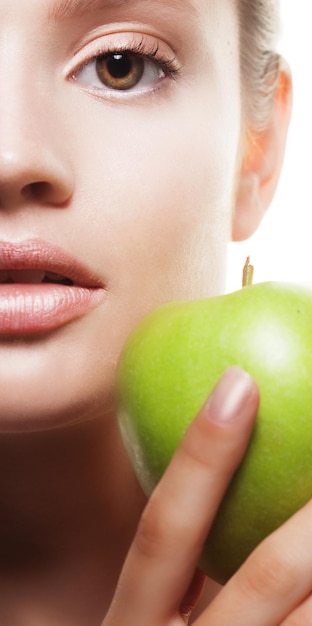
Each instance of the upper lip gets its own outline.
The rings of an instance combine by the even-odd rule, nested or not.
[[[14,242],[0,241],[0,272],[14,272],[14,270],[42,271],[42,272],[55,274],[64,279],[65,283],[87,288],[104,288],[102,281],[85,265],[59,247],[42,240],[36,239],[31,239],[21,242]]]

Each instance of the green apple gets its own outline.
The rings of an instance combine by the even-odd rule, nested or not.
[[[235,572],[256,545],[312,497],[312,289],[308,286],[270,282],[256,284],[226,295],[185,303],[168,303],[147,316],[129,338],[118,364],[119,420],[123,440],[139,480],[146,494],[150,494],[164,471],[185,430],[226,368],[238,364],[254,377],[260,389],[261,401],[255,429],[247,452],[226,493],[205,546],[200,565],[209,576],[223,583]]]

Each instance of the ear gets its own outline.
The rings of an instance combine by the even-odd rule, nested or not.
[[[264,130],[256,132],[249,128],[246,129],[243,144],[240,171],[238,175],[238,186],[233,215],[232,234],[233,241],[240,241],[248,238],[255,232],[273,198],[280,174],[284,153],[291,110],[292,94],[292,84],[288,68],[282,59],[278,82],[270,117],[267,126]]]

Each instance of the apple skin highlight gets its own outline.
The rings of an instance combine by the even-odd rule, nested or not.
[[[267,282],[260,283],[226,295],[187,303],[172,303],[161,307],[146,317],[130,336],[119,360],[117,375],[119,409],[118,416],[123,441],[139,481],[148,496],[160,478],[189,423],[193,419],[222,374],[229,366],[238,365],[252,375],[259,386],[261,399],[256,424],[248,450],[225,495],[203,551],[200,566],[207,575],[223,584],[229,579],[259,542],[278,527],[312,497],[312,287],[295,284]]]

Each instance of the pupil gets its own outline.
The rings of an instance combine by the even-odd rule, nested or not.
[[[131,71],[131,61],[129,57],[122,54],[114,54],[107,62],[107,68],[112,77],[117,79],[126,77]]]
[[[145,63],[144,58],[127,52],[116,52],[106,56],[102,56],[97,59],[96,68],[98,76],[102,83],[111,89],[120,90],[129,90],[138,84],[144,73]]]

